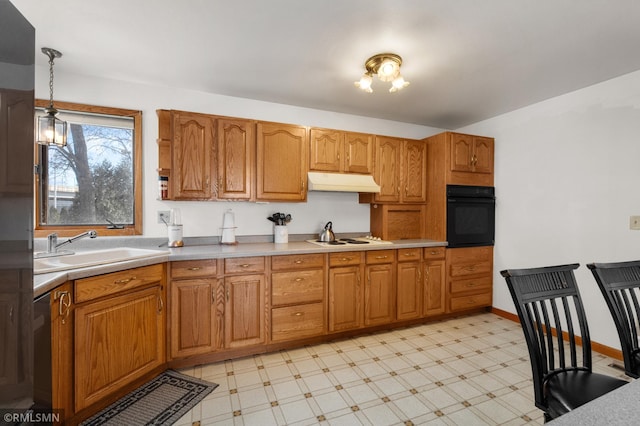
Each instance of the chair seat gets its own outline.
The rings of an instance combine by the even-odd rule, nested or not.
[[[548,408],[546,411],[551,418],[555,418],[615,389],[629,382],[606,375],[580,370],[569,371],[559,372],[551,376],[545,383],[544,389]]]

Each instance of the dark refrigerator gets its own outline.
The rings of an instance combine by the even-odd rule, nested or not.
[[[34,398],[33,243],[34,97],[35,30],[9,0],[0,0],[0,408],[3,414],[0,424],[12,423],[6,416],[7,412],[23,413],[34,405]]]

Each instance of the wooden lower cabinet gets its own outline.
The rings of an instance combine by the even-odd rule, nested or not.
[[[218,283],[217,279],[198,278],[200,279],[178,280],[172,281],[170,293],[171,307],[170,316],[171,320],[170,357],[176,358],[212,352],[218,349],[216,317],[216,296]]]
[[[261,274],[224,277],[225,307],[225,348],[235,348],[250,345],[265,343],[265,276]]]
[[[335,267],[331,267],[329,273],[329,331],[339,331],[359,328],[363,325],[362,308],[362,292],[361,277],[362,273],[358,255],[358,265]]]
[[[301,255],[293,255],[275,256],[270,259],[272,268],[271,281],[271,341],[276,342],[323,335],[326,331],[325,288],[324,254],[303,254]]]
[[[445,251],[444,247],[423,248],[424,269],[423,315],[424,317],[442,314],[446,312],[446,280]]]
[[[366,278],[364,296],[364,322],[365,326],[392,323],[395,319],[395,301],[396,285],[395,254],[396,250],[380,250],[378,251],[371,251],[366,253],[366,265],[365,270]]]
[[[222,318],[223,314],[222,285],[217,277],[217,260],[176,261],[170,263],[169,310],[169,357],[173,359],[189,356],[209,353],[222,348]]]
[[[75,306],[74,331],[74,354],[75,410],[78,411],[98,401],[136,379],[164,364],[165,360],[165,320],[162,290],[159,279],[157,285]]]
[[[422,296],[423,292],[422,259],[420,247],[413,249],[402,249],[398,250],[397,278],[396,309],[396,318],[399,320],[418,318],[422,316]]]
[[[456,312],[491,306],[492,302],[493,260],[493,247],[489,246],[481,247],[455,248],[446,250],[446,255],[448,312]]]
[[[51,296],[51,350],[52,360],[51,365],[52,373],[52,387],[51,391],[52,403],[52,408],[60,410],[65,419],[71,417],[74,412],[74,402],[73,395],[74,387],[73,362],[74,342],[73,329],[74,323],[73,319],[74,315],[72,305],[73,283],[69,281],[54,290]]]

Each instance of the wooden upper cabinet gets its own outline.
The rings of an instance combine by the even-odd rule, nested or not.
[[[312,128],[310,132],[310,159],[309,170],[343,173],[371,174],[373,170],[373,159],[374,139],[373,135],[324,129]]]
[[[381,187],[381,192],[372,196],[364,193],[359,199],[363,202],[386,203],[425,203],[427,195],[426,187],[427,161],[427,144],[423,141],[402,139],[380,136],[376,136],[374,178]]]
[[[310,131],[310,156],[309,169],[317,171],[338,172],[343,171],[344,157],[342,154],[344,142],[344,133],[336,130],[331,130],[312,128]]]
[[[380,136],[376,137],[374,178],[381,188],[380,193],[373,195],[376,202],[400,202],[400,154],[402,146],[402,140],[394,138]]]
[[[255,122],[246,120],[226,119],[217,119],[216,123],[218,168],[217,189],[216,199],[249,200],[253,197],[252,185],[254,164],[255,140]]]
[[[308,163],[309,142],[307,128],[302,126],[273,123],[258,123],[257,128],[256,201],[306,201],[306,187]]]
[[[426,162],[427,156],[427,145],[423,141],[413,140],[405,140],[403,143],[402,156],[402,163],[403,171],[402,175],[403,187],[401,194],[401,201],[407,203],[425,203],[427,198],[426,185],[426,180],[427,166]]]
[[[492,138],[483,137],[456,133],[452,133],[450,143],[451,154],[450,157],[450,171],[493,174],[493,160],[494,142]]]
[[[345,159],[344,171],[350,173],[369,174],[373,174],[373,162],[374,140],[374,136],[369,134],[355,133],[347,132],[345,135],[344,145]]]
[[[173,112],[172,168],[170,184],[173,188],[173,198],[185,200],[212,199],[214,195],[213,190],[213,157],[214,119],[210,116],[200,114],[180,112]]]

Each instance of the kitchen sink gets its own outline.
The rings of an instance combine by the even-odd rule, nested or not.
[[[114,248],[108,249],[82,252],[66,255],[34,259],[34,274],[41,274],[79,268],[106,264],[129,260],[167,256],[167,251],[133,248]]]

